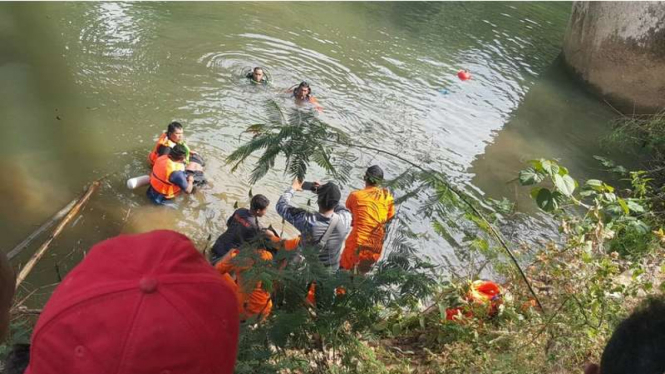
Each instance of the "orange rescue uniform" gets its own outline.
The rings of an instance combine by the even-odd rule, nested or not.
[[[153,166],[158,158],[159,157],[158,150],[160,146],[163,146],[172,148],[177,144],[168,138],[167,133],[163,133],[158,139],[156,144],[152,151],[148,156],[148,160],[151,166]]]
[[[222,276],[223,280],[235,291],[238,302],[238,309],[241,320],[246,320],[254,316],[261,315],[263,320],[271,313],[272,307],[272,303],[270,293],[263,289],[261,281],[258,281],[249,292],[247,286],[243,281],[242,272],[254,264],[241,264],[232,263],[232,261],[239,253],[239,249],[233,249],[218,262],[215,267]],[[271,253],[265,250],[261,249],[257,251],[261,260],[266,261],[272,261],[273,257]]]
[[[150,177],[150,184],[155,191],[163,195],[168,199],[173,199],[181,191],[180,187],[170,182],[169,179],[172,173],[176,171],[185,171],[185,165],[181,162],[176,162],[170,159],[168,155],[164,155],[157,158]]]
[[[340,267],[347,270],[352,270],[361,262],[372,265],[377,262],[381,256],[385,231],[385,223],[394,216],[394,199],[388,190],[373,186],[361,190],[352,192],[346,200],[346,206],[352,213],[352,229],[346,241],[344,250],[341,257]]]

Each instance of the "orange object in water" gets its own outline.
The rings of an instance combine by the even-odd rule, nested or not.
[[[163,195],[168,199],[172,199],[181,192],[180,187],[170,182],[169,178],[174,171],[184,171],[185,167],[184,163],[171,160],[168,155],[161,155],[156,161],[151,174],[150,175],[150,184],[155,191]]]
[[[148,159],[150,166],[153,166],[159,156],[158,151],[160,146],[163,146],[172,148],[177,144],[169,139],[166,132],[161,134],[156,143],[153,149],[149,154]]]
[[[465,81],[471,79],[471,75],[469,71],[467,70],[461,70],[459,71],[458,71],[457,75],[460,80]]]

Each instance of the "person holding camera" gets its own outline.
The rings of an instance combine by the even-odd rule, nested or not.
[[[341,251],[344,240],[350,229],[351,217],[350,211],[340,204],[341,194],[339,187],[331,182],[322,185],[317,182],[301,182],[296,178],[290,186],[280,197],[276,205],[276,209],[279,215],[301,232],[299,247],[316,245],[320,246],[318,256],[323,265],[335,272],[339,267]],[[318,213],[311,212],[290,205],[290,201],[296,191],[302,191],[303,189],[311,191],[317,194]]]

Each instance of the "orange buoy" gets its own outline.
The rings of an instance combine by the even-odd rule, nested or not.
[[[457,75],[460,80],[465,81],[471,79],[471,75],[468,70],[462,70],[458,71]]]

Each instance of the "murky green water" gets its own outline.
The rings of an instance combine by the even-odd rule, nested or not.
[[[5,171],[0,184],[3,200],[0,210],[0,248],[6,252],[80,192],[84,184],[110,172],[103,187],[78,218],[54,244],[46,260],[37,267],[29,282],[42,285],[57,280],[55,265],[65,274],[94,242],[118,234],[162,228],[179,229],[203,248],[208,234],[218,235],[235,203],[248,204],[250,163],[232,174],[223,159],[241,143],[239,136],[247,125],[267,120],[267,102],[272,99],[288,111],[295,105],[282,91],[305,79],[325,109],[320,118],[375,146],[385,148],[444,170],[456,183],[491,197],[507,196],[517,201],[522,211],[533,212],[527,193],[508,183],[528,159],[539,156],[560,158],[578,178],[597,174],[599,167],[591,156],[600,153],[597,142],[613,113],[574,84],[554,61],[559,53],[570,8],[570,3],[146,3],[84,3],[0,3],[0,106],[5,154]],[[128,191],[123,185],[127,178],[146,173],[146,157],[157,136],[172,119],[185,123],[188,143],[207,158],[210,187],[181,200],[179,212],[149,206],[143,191]],[[405,165],[380,155],[358,153],[356,179],[345,191],[362,186],[360,178],[367,165],[378,162],[391,177],[405,170]],[[253,193],[265,193],[274,203],[290,181],[277,170],[253,187]],[[241,74],[254,65],[264,65],[274,80],[267,89],[250,85]],[[450,254],[448,242],[423,243],[423,252],[439,260]],[[454,73],[462,68],[470,69],[474,78],[464,83]],[[265,221],[281,228],[281,221],[273,211]],[[34,248],[22,254],[16,261],[25,261]],[[420,230],[426,233],[429,223],[421,221]]]

